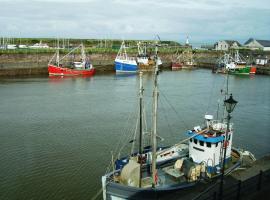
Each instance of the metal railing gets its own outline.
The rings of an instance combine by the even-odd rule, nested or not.
[[[257,193],[264,188],[269,187],[270,181],[270,170],[266,170],[268,171],[260,171],[257,175],[250,178],[244,181],[239,180],[237,183],[237,181],[230,185],[226,185],[223,189],[223,195],[221,196],[219,195],[220,191],[219,192],[219,187],[214,187],[209,190],[206,191],[201,193],[200,195],[193,199],[194,200],[236,200],[245,199],[249,196]],[[217,186],[219,185],[218,183]]]

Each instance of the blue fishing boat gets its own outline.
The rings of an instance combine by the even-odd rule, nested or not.
[[[120,48],[118,53],[115,59],[115,69],[117,73],[135,73],[139,70],[138,69],[137,63],[135,58],[131,57],[128,56],[126,52],[126,47],[124,41],[123,41]]]

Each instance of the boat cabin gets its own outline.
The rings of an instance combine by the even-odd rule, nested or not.
[[[220,169],[223,158],[223,152],[226,146],[227,149],[226,154],[226,161],[231,158],[232,136],[233,134],[232,129],[232,125],[230,124],[227,141],[226,143],[225,141],[227,124],[226,123],[213,120],[212,116],[207,115],[206,118],[206,122],[207,126],[203,130],[198,126],[188,132],[189,138],[190,136],[189,143],[189,156],[195,163],[199,164],[203,163],[206,165],[208,173],[213,174],[219,169]]]

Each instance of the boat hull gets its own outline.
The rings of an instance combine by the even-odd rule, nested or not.
[[[182,69],[182,64],[181,63],[173,62],[172,63],[172,70],[178,70]]]
[[[120,170],[118,170],[102,176],[103,196],[103,200],[111,200],[116,199],[120,200],[131,199],[151,200],[158,199],[170,199],[170,195],[175,193],[176,191],[178,196],[183,192],[192,191],[197,184],[200,183],[201,179],[197,179],[196,181],[190,182],[177,183],[163,186],[154,188],[151,187],[145,188],[134,187],[125,185],[112,181],[112,175],[115,174],[120,173]],[[226,175],[228,174],[240,166],[242,161],[242,153],[238,150],[233,148],[232,151],[233,151],[232,155],[236,160],[233,165],[226,169],[224,174]],[[215,180],[221,176],[221,173],[214,175],[210,178],[207,178],[208,181]],[[228,163],[228,161],[225,162]]]
[[[182,67],[182,69],[196,69],[196,65],[190,65],[184,64]]]
[[[246,66],[246,67],[237,68],[233,69],[229,69],[229,74],[235,74],[244,75],[255,74],[256,72],[256,67],[251,66],[250,68],[250,66]]]
[[[122,200],[130,199],[151,200],[161,199],[163,197],[164,199],[168,199],[168,196],[173,194],[176,191],[179,196],[179,191],[184,192],[185,192],[191,189],[195,186],[197,182],[195,183],[190,183],[173,187],[167,188],[153,188],[145,189],[130,187],[126,187],[119,184],[113,183],[108,183],[106,187],[106,194],[104,194],[103,199],[107,200],[111,200],[115,199]]]
[[[134,62],[127,62],[115,61],[115,69],[117,73],[136,73],[138,71],[138,67],[136,62],[132,63]]]
[[[95,71],[95,69],[94,68],[86,69],[72,69],[63,67],[59,67],[54,65],[48,65],[48,71],[49,75],[56,76],[90,76],[94,75]]]

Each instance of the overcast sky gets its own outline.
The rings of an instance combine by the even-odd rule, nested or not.
[[[0,36],[21,37],[55,37],[78,38],[137,39],[153,39],[158,34],[162,40],[173,40],[184,44],[187,34],[191,43],[209,43],[224,39],[229,39],[238,40],[242,43],[251,37],[259,39],[266,39],[270,40],[270,0],[76,0],[0,0]]]

